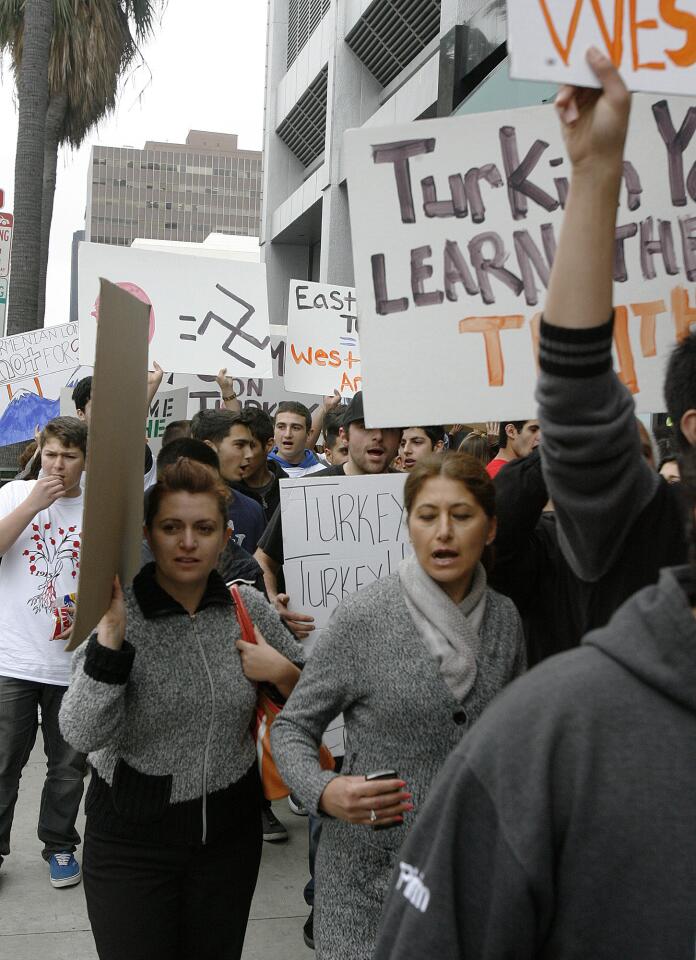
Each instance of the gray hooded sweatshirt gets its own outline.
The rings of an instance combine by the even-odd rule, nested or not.
[[[461,742],[443,768],[415,827],[400,852],[374,960],[421,960],[426,957],[460,960],[693,960],[696,950],[696,627],[692,573],[687,567],[662,571],[658,584],[644,588],[617,611],[607,626],[588,635],[580,649],[550,659],[508,687]]]

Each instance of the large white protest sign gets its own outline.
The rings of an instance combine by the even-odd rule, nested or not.
[[[310,392],[326,396],[338,391],[345,397],[352,397],[361,387],[361,378],[356,297],[352,288],[334,286],[327,284],[291,280],[288,305],[287,350],[285,380],[286,389],[295,392]]]
[[[72,382],[79,365],[78,325],[68,323],[27,332],[0,339],[0,446],[33,438],[36,426],[42,427],[60,412],[60,390],[67,384]]]
[[[354,262],[360,313],[360,336],[366,421],[376,427],[533,417],[538,327],[568,188],[569,166],[553,107],[534,108],[351,131],[346,139]],[[617,225],[614,268],[616,313],[615,336],[617,370],[635,396],[639,413],[664,410],[662,391],[664,366],[670,349],[696,319],[696,107],[692,100],[641,97],[634,98]],[[406,375],[419,389],[403,389]]]
[[[508,46],[511,60],[510,71],[513,78],[552,81],[588,86],[599,86],[597,79],[586,62],[586,51],[593,45],[610,57],[619,69],[629,90],[692,95],[696,89],[696,14],[693,2],[677,4],[676,0],[530,0],[507,0]]]
[[[335,609],[347,597],[396,571],[401,560],[412,552],[403,500],[406,474],[386,474],[377,476],[343,477],[307,477],[295,480],[281,480],[281,508],[283,529],[284,573],[291,609],[309,614],[315,618],[315,631],[304,645],[309,651]],[[334,752],[343,752],[343,723],[340,719],[330,725],[323,739]]]
[[[82,242],[79,249],[79,284],[80,356],[83,364],[93,364],[100,278],[108,279],[150,306],[149,362],[157,361],[168,372],[194,373],[226,367],[232,375],[260,378],[271,376],[270,340],[265,265],[237,260],[179,255],[173,253]]]
[[[240,376],[233,377],[233,388],[244,409],[261,409],[274,418],[279,403],[285,401],[302,402],[312,413],[322,403],[322,397],[311,394],[298,394],[288,392],[284,382],[286,367],[287,349],[285,335],[271,333],[271,356],[273,367],[273,379],[268,379]],[[171,386],[185,386],[189,392],[188,417],[192,418],[200,410],[215,408],[220,400],[220,390],[212,373],[195,375],[179,374],[167,375],[166,382]]]

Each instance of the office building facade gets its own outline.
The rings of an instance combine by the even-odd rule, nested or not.
[[[129,246],[134,238],[202,242],[211,233],[259,236],[262,182],[262,153],[257,151],[238,149],[236,135],[191,130],[185,144],[146,142],[144,148],[93,146],[89,172],[86,235],[88,241]]]
[[[343,135],[346,129],[367,125],[380,126],[455,113],[497,73],[495,89],[510,83],[500,75],[506,56],[505,0],[269,0],[264,143],[265,170],[261,236],[262,256],[267,265],[271,309],[274,317],[286,316],[288,287],[290,278],[318,280],[351,286],[353,273],[347,193],[342,153]],[[542,102],[550,86],[529,85],[522,93],[515,84],[501,94],[510,106]],[[477,109],[489,109],[484,102]]]

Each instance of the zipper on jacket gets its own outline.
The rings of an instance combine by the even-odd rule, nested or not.
[[[206,845],[207,835],[207,785],[210,747],[212,740],[215,716],[215,690],[212,676],[202,643],[196,630],[195,615],[190,615],[194,634],[197,641],[209,683],[211,695],[211,715],[204,756],[202,779],[202,844]]]

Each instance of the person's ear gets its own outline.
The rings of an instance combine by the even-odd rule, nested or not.
[[[508,423],[505,427],[505,432],[507,437],[513,440],[517,438],[518,432],[513,423]]]
[[[347,441],[348,441],[348,433],[345,427],[340,425],[339,430],[339,436]]]
[[[494,542],[497,532],[497,518],[489,518],[489,527],[486,542],[487,547]]]
[[[207,439],[202,442],[207,445],[217,453],[218,449],[217,445],[211,440]]]
[[[265,449],[266,454],[269,454],[272,450],[274,446],[274,438],[272,437],[267,441],[266,446],[266,451]]]
[[[444,440],[440,440],[435,443],[435,444],[433,448],[433,453],[437,453],[441,452],[444,448]]]
[[[696,409],[691,408],[683,414],[679,423],[679,427],[684,437],[691,446],[696,446]]]

